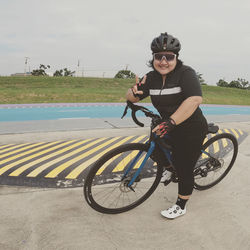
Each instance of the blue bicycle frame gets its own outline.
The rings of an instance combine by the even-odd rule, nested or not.
[[[128,185],[128,187],[132,189],[133,190],[131,186],[132,186],[136,179],[139,175],[141,171],[145,165],[148,159],[151,155],[155,148],[156,144],[157,143],[153,140],[152,139],[151,143],[149,139],[146,143],[146,144],[150,143],[149,149],[144,159],[137,170],[134,174]],[[122,180],[124,180],[129,172],[131,171],[136,163],[140,157],[142,153],[142,151],[139,151],[133,160],[130,164],[128,168],[125,172],[122,178]],[[170,164],[172,164],[171,155],[171,151],[163,147],[159,144],[158,144],[161,149],[168,160]],[[210,157],[210,154],[207,152],[203,150],[201,150],[201,152]],[[170,138],[167,136],[165,136],[165,138]],[[156,134],[154,137],[156,138]]]
[[[144,159],[137,170],[134,174],[128,185],[128,187],[132,189],[133,190],[131,186],[132,186],[134,182],[139,175],[142,169],[145,165],[148,159],[151,155],[155,148],[156,144],[154,140],[151,141],[151,143],[149,139],[146,143],[146,144],[150,143],[149,149]],[[142,151],[139,151],[133,160],[130,164],[128,168],[125,172],[122,178],[122,180],[124,179],[134,166],[140,157],[142,153]],[[159,144],[158,144],[163,151],[166,157],[171,164],[172,164],[171,157],[171,152],[165,148],[164,148]],[[156,138],[156,134],[154,137]],[[167,136],[166,137],[167,139]]]

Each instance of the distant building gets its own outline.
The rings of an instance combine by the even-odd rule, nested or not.
[[[12,76],[31,76],[32,75],[31,72],[27,72],[26,74],[24,73],[16,73],[10,75]]]

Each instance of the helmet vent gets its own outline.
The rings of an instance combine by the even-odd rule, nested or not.
[[[178,39],[173,37],[173,36],[168,34],[165,32],[166,33],[161,33],[161,35],[157,37],[152,41],[151,45],[151,49],[153,53],[155,53],[163,51],[171,51],[175,53],[177,53],[180,51],[181,47],[180,43]]]

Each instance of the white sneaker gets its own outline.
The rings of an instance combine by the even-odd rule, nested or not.
[[[166,181],[171,179],[172,172],[171,172],[167,170],[166,170],[162,173],[162,177],[160,181],[162,183],[164,183]]]
[[[175,204],[176,205],[174,205],[166,210],[162,211],[161,210],[161,215],[169,219],[173,219],[185,214],[186,212],[186,208],[182,209],[181,208],[180,206]]]

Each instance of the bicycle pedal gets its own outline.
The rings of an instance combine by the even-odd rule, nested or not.
[[[166,186],[173,181],[170,179],[168,181],[167,179],[164,183],[163,181],[164,186]]]
[[[172,182],[177,183],[179,182],[178,178],[174,178],[172,181]]]
[[[177,177],[176,173],[172,173],[174,174],[171,176],[171,181],[175,183],[178,183],[179,181],[178,177]]]

